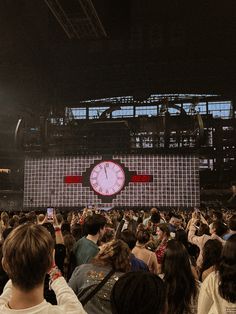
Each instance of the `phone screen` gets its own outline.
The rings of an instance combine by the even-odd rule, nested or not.
[[[50,207],[48,208],[47,209],[47,214],[48,220],[53,220],[53,209],[54,208]]]

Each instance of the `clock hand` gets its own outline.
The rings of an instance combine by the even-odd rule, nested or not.
[[[108,179],[107,172],[107,170],[105,166],[104,165],[105,176],[106,174],[106,179]]]

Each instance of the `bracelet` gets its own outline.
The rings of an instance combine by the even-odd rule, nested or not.
[[[60,272],[55,274],[51,277],[50,276],[50,281],[51,283],[57,279],[58,278],[62,276],[62,275]]]
[[[49,274],[50,277],[49,286],[51,290],[51,285],[57,278],[62,277],[62,274],[58,267],[56,265],[52,267],[48,274]]]
[[[60,273],[61,273],[59,269],[56,265],[53,265],[49,272],[48,273],[50,277],[53,277],[55,274]]]

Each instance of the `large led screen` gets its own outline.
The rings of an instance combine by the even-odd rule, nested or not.
[[[59,208],[68,207],[81,207],[90,205],[110,207],[123,207],[127,206],[132,207],[152,206],[167,207],[189,207],[198,206],[200,201],[199,188],[199,160],[197,156],[173,155],[121,155],[105,156],[88,156],[55,157],[41,158],[27,158],[25,162],[24,185],[24,207],[33,207],[37,208],[41,207],[54,206]]]

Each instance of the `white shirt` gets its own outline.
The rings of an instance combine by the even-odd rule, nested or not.
[[[52,284],[52,288],[56,295],[58,305],[53,305],[45,300],[39,304],[35,306],[26,309],[16,310],[8,308],[8,303],[11,297],[12,293],[12,283],[10,279],[5,286],[3,292],[0,297],[0,313],[3,314],[36,314],[86,314],[85,310],[83,309],[82,305],[73,291],[68,285],[63,277],[59,277],[59,278],[55,280]]]
[[[129,221],[125,220],[123,221],[125,221],[121,230],[121,232],[127,229],[128,227]]]
[[[218,273],[214,272],[210,273],[212,274],[209,274],[202,284],[200,291],[200,293],[198,303],[198,314],[236,314],[236,303],[232,303],[228,302],[220,296],[218,289],[219,287],[219,277]]]

